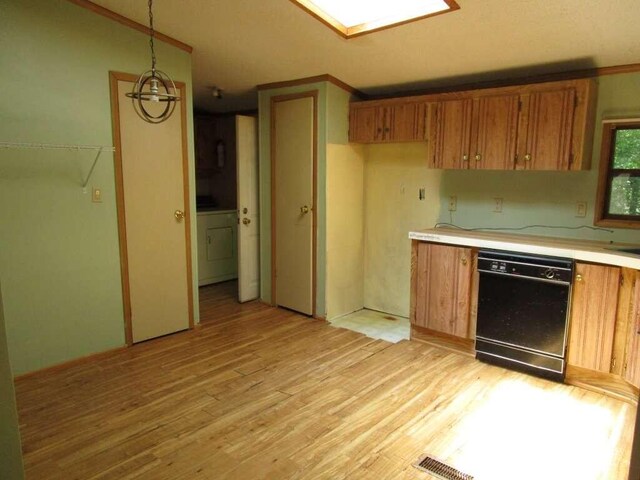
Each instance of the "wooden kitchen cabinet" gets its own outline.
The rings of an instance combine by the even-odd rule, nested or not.
[[[502,95],[498,96],[485,96],[473,99],[468,98],[445,100],[430,105],[429,158],[430,165],[435,168],[450,169],[513,169],[515,156],[518,114],[518,95]]]
[[[379,141],[381,131],[380,128],[382,120],[380,117],[381,113],[378,107],[372,106],[357,106],[359,107],[350,109],[349,132],[349,141],[359,143],[374,143]]]
[[[572,138],[574,113],[577,98],[575,88],[567,88],[556,90],[528,93],[520,96],[521,111],[518,132],[518,157],[516,161],[516,168],[532,170],[569,170],[572,162]]]
[[[626,341],[624,359],[624,363],[622,371],[623,378],[637,388],[640,388],[640,272],[634,270],[630,275],[625,277],[631,282],[631,295],[628,301],[628,322],[626,334]]]
[[[592,78],[435,94],[402,98],[350,103],[350,141],[364,143],[415,141],[427,140],[428,144],[428,165],[433,168],[449,169],[540,170],[557,170],[561,171],[589,169],[595,117],[596,86]]]
[[[398,142],[421,141],[425,140],[426,120],[426,102],[411,102],[397,101],[378,104],[363,103],[365,104],[352,103],[350,109],[349,132],[349,141],[357,143],[387,143]]]
[[[616,308],[611,307],[618,304],[618,296],[620,281],[621,269],[617,267],[580,263],[576,263],[575,270],[575,280],[573,284],[572,301],[568,347],[568,358],[567,363],[572,366],[599,372],[608,373],[612,368],[612,356],[616,323]]]
[[[472,157],[470,162],[471,168],[480,169],[505,170],[513,169],[515,164],[516,142],[518,120],[519,96],[512,93],[512,95],[484,96],[474,100],[474,124],[472,130],[472,142],[471,151]]]
[[[474,338],[470,326],[470,321],[473,263],[473,253],[471,249],[424,242],[413,242],[412,274],[412,289],[411,320],[412,326],[420,327],[423,333],[436,333],[464,339]]]
[[[469,168],[473,99],[459,99],[445,100],[429,104],[428,111],[430,129],[428,134],[429,160],[431,167],[441,169],[462,169]]]

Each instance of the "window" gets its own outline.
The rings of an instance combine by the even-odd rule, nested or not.
[[[604,121],[603,126],[603,131],[599,182],[595,224],[600,225],[628,228],[640,228],[640,119],[626,120]]]

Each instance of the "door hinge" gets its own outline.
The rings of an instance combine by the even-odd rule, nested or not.
[[[570,167],[573,163],[574,159],[574,155],[572,152],[569,156],[568,163],[568,164]]]
[[[617,358],[613,357],[611,362],[611,366],[610,369],[613,370],[615,368],[616,364],[616,359]]]
[[[522,109],[522,100],[518,100],[518,111],[520,112]]]
[[[624,285],[624,277],[621,273],[619,281],[619,285],[622,286]]]
[[[577,95],[575,96],[574,97],[574,109],[578,107],[579,103],[579,99]]]

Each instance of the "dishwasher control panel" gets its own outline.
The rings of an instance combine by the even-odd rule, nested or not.
[[[480,255],[478,259],[478,271],[484,272],[536,279],[547,281],[567,283],[571,283],[573,272],[572,265],[563,260],[556,262],[554,258],[542,263],[537,257],[532,263],[525,257],[517,258],[512,258],[508,255],[500,256],[495,255],[487,256]]]

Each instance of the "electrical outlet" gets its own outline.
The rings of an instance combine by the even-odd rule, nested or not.
[[[457,197],[455,196],[450,196],[449,201],[449,206],[448,210],[451,211],[456,211],[457,209]]]
[[[503,198],[497,197],[495,198],[494,199],[494,208],[493,212],[498,213],[502,213],[503,207]]]
[[[92,189],[92,201],[95,203],[101,203],[102,201],[102,191],[100,188],[94,187]]]
[[[585,201],[577,201],[576,204],[575,216],[578,217],[586,217],[587,209],[587,202]]]

